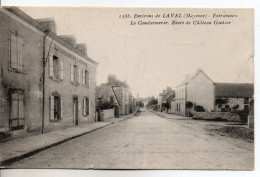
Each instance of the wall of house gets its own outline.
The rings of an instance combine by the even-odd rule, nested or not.
[[[86,59],[81,60],[77,54],[55,41],[53,41],[50,51],[50,53],[58,57],[63,63],[63,81],[57,81],[53,79],[49,76],[49,62],[46,66],[46,82],[45,113],[45,119],[46,131],[60,127],[72,126],[75,125],[75,121],[73,117],[74,114],[73,109],[73,98],[76,97],[78,98],[78,117],[79,125],[84,123],[95,122],[95,113],[96,105],[95,107],[96,77],[96,66],[93,64],[85,60]],[[63,100],[63,106],[62,111],[64,116],[63,116],[62,120],[56,121],[50,121],[50,102],[49,100],[53,93],[59,93]],[[76,85],[71,82],[71,73],[70,75],[71,68],[71,64],[75,64],[82,69],[88,70],[90,78],[90,85],[88,86],[82,84],[82,72],[80,79],[80,84]],[[83,100],[86,96],[89,100],[90,105],[89,108],[89,115],[83,116]],[[49,48],[51,44],[51,39],[48,39],[46,46],[46,55],[48,52]],[[57,46],[67,53],[70,55],[65,55],[63,52],[57,51],[55,46]],[[73,56],[75,57],[68,57]]]
[[[130,106],[131,93],[129,89],[127,88],[123,88],[122,100],[123,104],[121,105],[123,105],[122,110],[123,108],[122,112],[125,116],[126,115],[130,113],[131,104]]]
[[[183,86],[176,87],[175,92],[176,95],[175,96],[176,103],[174,107],[176,108],[175,110],[177,111],[173,112],[179,115],[185,116],[185,111],[186,111],[185,107],[186,97],[186,85],[181,85]],[[177,106],[178,104],[178,108],[177,110]]]
[[[192,79],[188,82],[187,87],[187,101],[189,101],[193,103],[193,107],[196,103],[197,107],[199,105],[205,108],[205,110],[209,111],[214,110],[214,85],[213,83],[204,73],[200,72]]]
[[[42,71],[43,35],[35,29],[29,25],[27,25],[19,20],[19,18],[13,15],[5,9],[1,8],[0,11],[0,48],[1,80],[0,84],[1,89],[0,94],[0,127],[1,131],[9,131],[9,105],[10,103],[8,95],[8,89],[20,89],[24,90],[25,97],[24,102],[25,128],[22,130],[11,132],[19,132],[23,131],[30,130],[37,127],[38,129],[41,125],[41,114],[42,110],[41,108],[42,104],[41,103],[42,97],[40,80]],[[19,34],[17,35],[23,38],[24,45],[23,50],[23,59],[25,66],[25,73],[17,72],[9,68],[9,34],[10,32]]]
[[[177,101],[173,100],[171,102],[171,107],[170,111],[171,113],[175,113],[177,110],[176,109],[177,105],[176,107],[176,102]]]

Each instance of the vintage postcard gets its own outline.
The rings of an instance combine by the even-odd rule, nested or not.
[[[1,168],[51,168],[74,169],[163,169],[242,170],[254,170],[254,9],[206,8],[117,8],[63,7],[0,7],[0,162]]]

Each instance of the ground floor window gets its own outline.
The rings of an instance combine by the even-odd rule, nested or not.
[[[25,118],[24,109],[24,91],[22,90],[12,90],[10,93],[10,115],[9,124],[10,130],[14,130],[23,129],[24,127]]]
[[[88,98],[84,98],[83,101],[83,116],[85,116],[89,115],[89,99]]]
[[[50,99],[50,120],[53,121],[57,121],[62,119],[63,117],[63,100],[61,96],[54,95],[56,96],[51,96]]]
[[[83,116],[85,116],[89,115],[89,98],[84,98],[83,101]]]

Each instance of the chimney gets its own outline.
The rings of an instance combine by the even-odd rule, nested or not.
[[[62,38],[61,39],[65,41],[69,44],[75,48],[76,48],[76,40],[75,35],[62,35],[58,37]]]
[[[57,28],[56,30],[56,24],[54,18],[43,18],[41,19],[35,19],[35,20],[50,31],[56,34],[57,30],[56,32]]]
[[[82,53],[87,56],[87,47],[85,43],[79,43],[81,44],[76,44],[76,49],[77,49]]]

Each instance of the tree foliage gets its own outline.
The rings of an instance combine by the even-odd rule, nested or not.
[[[150,100],[148,102],[147,106],[156,105],[158,104],[158,100],[155,98],[154,97],[150,98]]]

